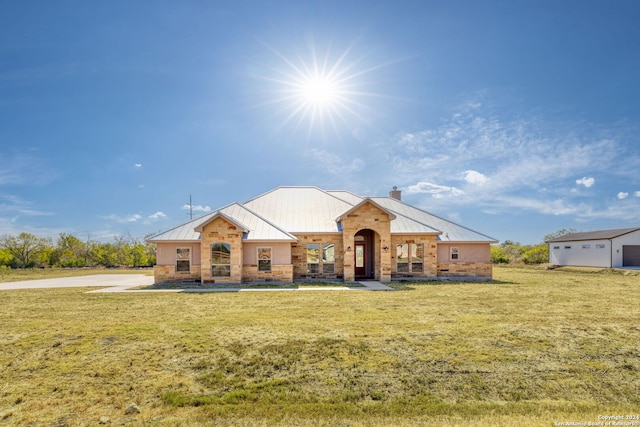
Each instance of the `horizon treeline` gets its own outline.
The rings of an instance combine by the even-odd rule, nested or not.
[[[145,242],[147,236],[141,241],[128,235],[121,235],[114,237],[113,242],[102,243],[88,238],[83,240],[69,233],[60,233],[55,242],[50,238],[41,238],[29,233],[21,233],[17,236],[7,235],[0,236],[0,268],[35,268],[57,267],[66,268],[99,267],[133,267],[153,267],[156,263],[156,246]],[[535,245],[525,245],[509,240],[491,246],[491,262],[495,264],[542,264],[548,262],[548,245],[544,242],[574,231],[564,229],[545,236],[543,242]]]
[[[0,268],[41,268],[54,267],[71,268],[94,267],[153,267],[156,262],[156,250],[155,246],[127,235],[117,236],[110,242],[105,243],[93,240],[89,237],[83,240],[69,233],[60,233],[57,239],[38,237],[29,233],[21,233],[17,236],[7,235],[0,236]]]

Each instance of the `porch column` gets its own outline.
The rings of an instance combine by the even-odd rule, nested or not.
[[[343,232],[343,266],[344,282],[355,281],[354,251],[355,250],[354,241],[354,235],[350,233]]]

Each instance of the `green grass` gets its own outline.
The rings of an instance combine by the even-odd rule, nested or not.
[[[399,282],[399,292],[286,292],[207,294],[86,294],[82,288],[3,292],[0,314],[0,425],[96,425],[100,417],[109,417],[112,425],[342,425],[347,426],[410,425],[532,425],[547,426],[566,421],[598,421],[598,415],[635,414],[640,406],[640,282],[638,272],[579,269],[543,270],[497,266],[493,283]],[[131,402],[141,407],[139,414],[124,414]]]

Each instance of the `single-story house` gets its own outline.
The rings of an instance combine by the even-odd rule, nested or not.
[[[362,197],[347,191],[327,191],[314,187],[279,187],[244,203],[233,203],[148,239],[157,246],[156,283],[195,281],[203,283],[284,282],[307,280],[371,280],[388,281],[394,278],[418,278],[463,277],[491,278],[490,245],[497,240],[419,209],[401,201],[401,192],[394,187],[388,197]]]
[[[567,266],[601,267],[606,268],[635,267],[640,266],[640,228],[627,228],[621,229],[571,233],[546,241],[549,245],[549,263],[554,265]]]

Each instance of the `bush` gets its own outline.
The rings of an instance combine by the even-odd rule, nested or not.
[[[522,260],[525,264],[540,264],[547,263],[549,255],[548,252],[548,247],[546,244],[542,244],[536,246],[531,249],[527,250],[523,255]]]
[[[491,262],[495,264],[505,264],[510,263],[510,259],[507,253],[502,246],[498,246],[492,245],[490,249]]]

